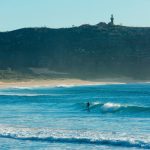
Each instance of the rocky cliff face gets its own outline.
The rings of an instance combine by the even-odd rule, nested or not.
[[[9,68],[16,71],[21,72],[32,72],[33,69],[29,68],[45,68],[51,72],[62,72],[66,75],[77,77],[87,77],[94,78],[109,77],[107,78],[116,77],[122,77],[120,76],[129,77],[143,79],[150,79],[150,28],[141,28],[118,26],[111,26],[104,23],[101,23],[94,26],[87,25],[83,25],[79,27],[57,29],[41,28],[29,28],[21,29],[9,32],[0,32],[0,70],[5,70]]]

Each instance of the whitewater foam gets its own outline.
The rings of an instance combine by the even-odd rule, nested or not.
[[[58,88],[62,87],[65,88],[74,87],[76,85],[70,84],[61,84],[59,85],[54,86],[56,87],[60,87]]]
[[[9,138],[19,140],[29,140],[33,141],[50,142],[70,143],[88,144],[107,145],[115,146],[130,147],[134,147],[141,148],[150,149],[150,139],[147,137],[139,137],[139,138],[131,136],[126,134],[114,133],[96,132],[92,131],[70,130],[57,130],[45,128],[24,128],[14,127],[2,126],[1,124],[0,133],[0,138]]]
[[[27,97],[32,97],[45,96],[58,96],[62,94],[39,94],[25,93],[0,93],[0,96],[14,96]]]
[[[150,107],[138,106],[138,105],[136,106],[135,104],[135,106],[116,103],[108,102],[104,103],[96,101],[97,102],[92,102],[90,106],[91,112],[94,111],[94,112],[96,111],[104,113],[114,113],[118,112],[122,113],[120,112],[124,113],[128,112],[129,113],[135,113],[133,112],[137,113],[144,112],[150,113]],[[86,106],[86,102],[84,105]]]
[[[101,107],[101,111],[106,112],[113,112],[118,110],[122,107],[121,106],[120,104],[110,103],[106,103]]]

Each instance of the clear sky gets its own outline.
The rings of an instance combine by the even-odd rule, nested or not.
[[[53,28],[66,27],[70,27],[73,25],[77,26],[83,24],[96,24],[100,22],[109,22],[110,16],[112,14],[114,14],[116,24],[121,24],[129,26],[150,26],[150,0],[0,0],[0,31],[12,30],[24,27],[41,27],[45,26]]]

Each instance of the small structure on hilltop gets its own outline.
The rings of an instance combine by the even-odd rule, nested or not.
[[[108,22],[108,24],[104,22],[101,22],[95,25],[98,26],[100,28],[104,28],[110,26],[115,26],[114,22],[114,18],[113,13],[110,18],[110,22]]]
[[[102,27],[106,27],[107,25],[107,23],[103,22],[99,22],[101,23],[96,24],[97,26]]]

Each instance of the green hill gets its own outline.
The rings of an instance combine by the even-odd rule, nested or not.
[[[150,28],[117,26],[112,26],[104,23],[100,23],[94,26],[88,25],[83,25],[79,27],[67,28],[56,29],[44,28],[26,28],[8,32],[0,32],[0,79],[14,77],[17,73],[20,77],[27,76],[32,76],[36,77],[40,76],[45,77],[67,77],[90,78],[108,78],[129,77],[135,79],[140,79],[149,80],[150,78]]]

